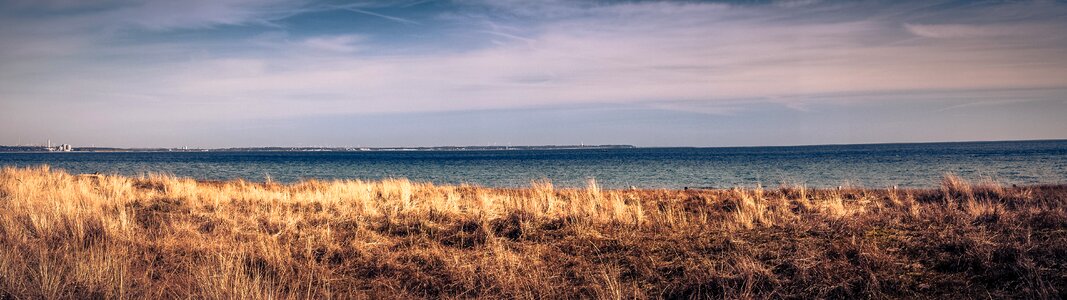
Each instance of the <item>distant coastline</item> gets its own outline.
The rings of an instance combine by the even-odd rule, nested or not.
[[[46,146],[0,146],[0,152],[339,152],[362,151],[496,151],[519,150],[564,150],[587,149],[629,149],[638,147],[631,145],[540,145],[536,146],[443,146],[421,147],[244,147],[222,148],[128,148],[106,147],[72,147],[72,151],[58,151]]]
[[[588,149],[625,149],[648,148],[716,148],[720,149],[743,148],[797,148],[835,146],[867,146],[890,145],[958,144],[1010,143],[1015,142],[1044,142],[1067,141],[1067,139],[1025,139],[1021,140],[973,140],[951,141],[933,141],[858,143],[794,144],[796,145],[736,145],[714,146],[662,146],[640,147],[634,145],[618,144],[590,145],[536,145],[514,146],[434,146],[400,147],[287,147],[280,146],[262,147],[193,148],[185,147],[146,147],[142,148],[104,147],[71,147],[69,151],[57,151],[58,147],[50,147],[41,145],[27,146],[10,146],[0,145],[0,153],[25,152],[347,152],[370,151],[496,151],[519,150],[565,150]]]

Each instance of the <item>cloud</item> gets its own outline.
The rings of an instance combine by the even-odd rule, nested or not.
[[[178,1],[143,0],[81,1],[71,2],[61,0],[57,1],[0,3],[0,7],[9,11],[2,14],[4,20],[21,23],[26,27],[48,30],[52,32],[62,32],[138,29],[159,31],[164,30],[203,28],[224,25],[233,25],[264,24],[310,10],[309,2],[301,0],[266,0],[262,1],[240,0],[200,0]],[[26,15],[35,15],[27,19]]]
[[[193,0],[191,1],[139,1],[131,5],[106,13],[107,17],[139,27],[152,30],[163,30],[189,28],[201,28],[222,25],[240,25],[257,23],[262,24],[291,15],[292,11],[303,6],[302,2],[271,0],[262,1],[240,0]]]
[[[187,121],[295,117],[325,115],[457,111],[575,105],[634,105],[721,115],[743,113],[733,99],[775,99],[787,107],[804,108],[810,101],[846,101],[821,95],[988,89],[1031,89],[1067,87],[1067,43],[1046,29],[1053,25],[1065,25],[1063,19],[1016,20],[996,13],[1012,4],[967,8],[986,17],[989,25],[963,25],[977,22],[949,11],[927,10],[914,4],[873,8],[869,3],[799,3],[772,5],[732,5],[717,3],[642,2],[608,3],[569,1],[554,3],[519,1],[463,2],[450,17],[421,22],[424,26],[396,26],[416,33],[378,28],[332,28],[328,31],[307,30],[294,23],[269,30],[278,34],[205,39],[154,41],[155,34],[168,31],[209,32],[216,27],[276,22],[297,13],[329,9],[329,5],[298,2],[221,1],[183,2],[149,1],[97,12],[64,22],[126,28],[122,33],[91,35],[68,41],[70,35],[44,30],[16,36],[46,44],[23,43],[21,49],[8,43],[1,46],[0,95],[25,107],[65,114],[89,114],[131,119],[138,115],[169,114],[155,117]],[[902,13],[922,8],[926,15],[918,19]],[[388,17],[411,21],[406,15],[356,16],[370,18]],[[78,50],[47,54],[37,50],[50,48]],[[1013,37],[1012,43],[1000,43],[1003,37]],[[113,107],[106,112],[93,105]],[[16,40],[0,32],[4,41]],[[364,5],[351,6],[369,12]]]
[[[1026,24],[1026,25],[1001,24],[981,25],[957,24],[912,24],[904,23],[904,28],[911,33],[921,37],[945,39],[962,38],[980,38],[1034,36],[1055,32],[1059,30],[1050,31],[1049,29],[1057,29],[1054,27]]]
[[[310,49],[344,53],[349,53],[357,51],[359,47],[358,43],[366,38],[364,36],[348,34],[346,35],[322,36],[309,38],[303,41],[302,44]]]
[[[787,8],[794,8],[806,6],[819,4],[824,1],[818,0],[782,0],[780,1],[776,1],[774,2],[776,6]]]
[[[385,19],[396,22],[412,25],[421,25],[419,22],[408,19],[392,16],[374,12],[364,9],[359,8],[359,6],[348,5],[346,6],[336,6],[336,8],[347,10],[349,11],[367,15]]]

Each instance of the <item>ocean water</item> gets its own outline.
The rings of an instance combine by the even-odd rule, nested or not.
[[[595,178],[602,187],[612,188],[639,187],[644,188],[727,187],[760,185],[801,184],[811,187],[831,187],[845,185],[872,187],[933,187],[946,172],[971,179],[992,179],[1005,184],[1044,184],[1067,183],[1067,140],[1035,141],[806,146],[784,147],[678,148],[601,149],[511,151],[374,151],[352,152],[128,152],[106,153],[0,153],[0,166],[29,166],[45,164],[74,173],[113,173],[136,176],[148,173],[162,173],[208,180],[244,179],[262,182],[268,176],[276,181],[291,182],[303,179],[362,179],[405,178],[442,184],[467,184],[498,187],[527,187],[532,180],[548,179],[560,187],[582,187],[589,178]]]

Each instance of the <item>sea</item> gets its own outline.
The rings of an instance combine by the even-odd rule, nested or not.
[[[1067,140],[1041,141],[970,142],[757,147],[517,150],[453,151],[241,152],[102,152],[0,153],[0,165],[20,167],[46,165],[75,174],[88,173],[119,174],[136,177],[154,173],[208,180],[243,179],[253,181],[293,182],[310,179],[362,179],[405,178],[415,181],[439,184],[466,184],[490,187],[528,187],[532,181],[548,179],[558,187],[585,187],[592,178],[602,188],[721,188],[762,186],[801,185],[812,187],[935,187],[946,173],[973,180],[992,180],[1005,185],[1067,184]]]

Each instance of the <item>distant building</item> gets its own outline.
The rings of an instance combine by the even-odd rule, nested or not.
[[[72,146],[69,144],[62,144],[52,148],[54,147],[48,147],[49,152],[50,151],[69,152],[73,150]]]

